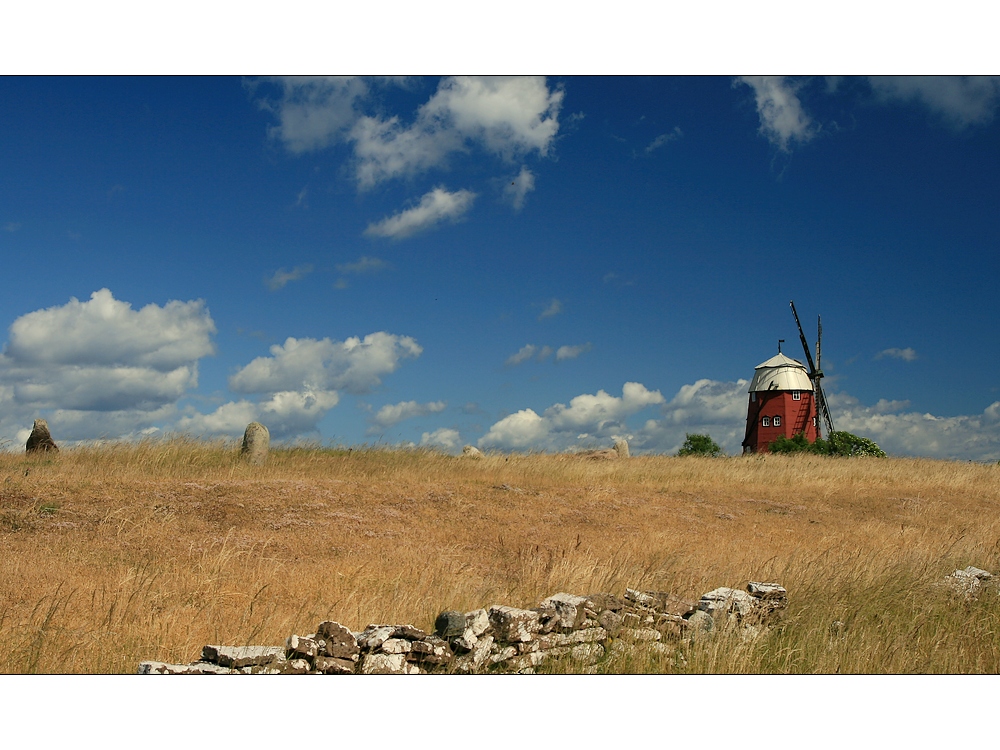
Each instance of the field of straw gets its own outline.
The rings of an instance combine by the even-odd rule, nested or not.
[[[205,643],[278,645],[291,633],[308,634],[323,619],[334,619],[357,631],[372,623],[408,623],[430,630],[439,611],[503,604],[530,608],[553,592],[623,594],[625,587],[666,591],[691,599],[719,586],[744,587],[748,580],[779,582],[788,589],[789,605],[781,624],[749,643],[726,633],[681,648],[683,659],[648,653],[609,659],[599,667],[605,672],[794,673],[990,673],[1000,671],[1000,597],[992,587],[969,601],[938,584],[947,574],[970,565],[1000,574],[1000,466],[912,459],[850,459],[809,456],[763,456],[714,459],[655,456],[601,462],[570,455],[492,455],[476,460],[419,450],[295,448],[273,449],[265,466],[247,466],[232,445],[176,440],[64,450],[56,455],[0,454],[0,673],[133,673],[141,660],[194,661]]]

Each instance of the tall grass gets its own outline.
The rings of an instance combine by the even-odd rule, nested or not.
[[[357,631],[372,622],[408,622],[430,630],[437,612],[501,603],[529,607],[556,591],[623,593],[625,586],[663,590],[694,599],[715,586],[744,586],[748,579],[780,581],[789,591],[790,605],[781,624],[751,641],[723,632],[671,654],[616,654],[602,668],[609,671],[764,672],[993,672],[1000,668],[996,638],[1000,600],[993,589],[970,603],[937,585],[945,575],[968,564],[1000,573],[1000,467],[913,459],[840,459],[810,456],[763,456],[718,459],[638,457],[623,461],[594,461],[566,455],[490,455],[478,461],[422,450],[304,446],[274,450],[263,467],[243,463],[235,445],[178,439],[71,449],[52,457],[0,454],[0,672],[133,672],[141,659],[190,662],[205,643],[278,644],[291,632],[308,633],[324,618],[337,619]]]

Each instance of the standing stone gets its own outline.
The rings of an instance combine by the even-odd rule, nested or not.
[[[241,455],[246,456],[251,464],[262,464],[266,459],[269,448],[269,431],[265,426],[258,422],[252,422],[246,427],[241,450]]]
[[[34,420],[33,428],[26,443],[26,453],[41,452],[58,452],[58,448],[51,436],[46,420],[42,419]]]
[[[629,458],[630,456],[628,442],[624,439],[620,439],[615,441],[613,448],[620,458]]]
[[[463,455],[467,457],[472,458],[478,459],[483,457],[483,453],[477,448],[471,445],[465,445],[463,448]]]

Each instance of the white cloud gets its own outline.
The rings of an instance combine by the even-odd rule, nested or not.
[[[670,142],[678,139],[682,137],[683,133],[680,128],[675,126],[673,130],[662,134],[656,137],[645,149],[645,153],[648,155],[654,151]]]
[[[525,344],[518,352],[511,356],[506,360],[505,364],[509,366],[514,366],[522,363],[530,359],[534,356],[538,349],[538,347],[532,344]]]
[[[504,194],[506,198],[511,204],[515,211],[519,211],[523,208],[527,194],[535,189],[535,175],[525,166],[523,166],[518,174],[504,189]]]
[[[538,319],[541,320],[560,314],[563,310],[563,306],[561,301],[557,299],[553,299],[546,309],[541,313]]]
[[[418,205],[386,218],[379,222],[370,224],[365,231],[366,236],[401,239],[430,228],[443,221],[455,222],[470,209],[476,197],[475,193],[464,189],[453,192],[449,192],[442,187],[437,187],[423,196]]]
[[[585,344],[572,346],[566,345],[559,347],[555,355],[556,361],[560,361],[577,358],[582,354],[588,352],[592,349],[592,344],[589,342]]]
[[[450,156],[478,146],[507,161],[531,153],[547,156],[559,128],[558,117],[563,97],[562,90],[550,90],[544,77],[490,77],[451,77],[442,79],[434,95],[417,109],[409,125],[396,115],[373,114],[376,103],[369,95],[373,84],[352,78],[287,78],[278,80],[282,93],[280,101],[261,105],[276,114],[280,122],[270,133],[294,153],[325,148],[340,142],[353,145],[355,176],[360,190],[368,189],[386,180],[408,176],[445,165]]]
[[[342,274],[361,274],[376,273],[388,269],[390,265],[385,261],[376,257],[362,256],[356,261],[351,263],[337,264],[336,267],[337,271]]]
[[[8,342],[0,356],[0,436],[13,435],[22,421],[29,421],[45,410],[52,429],[66,440],[114,436],[138,431],[172,415],[177,401],[198,384],[198,359],[214,353],[214,323],[203,301],[172,301],[163,306],[151,304],[135,311],[129,303],[117,300],[108,289],[100,289],[85,303],[73,298],[64,305],[31,312],[16,319],[10,327]]]
[[[735,382],[723,382],[706,379],[701,379],[692,384],[682,386],[677,393],[661,410],[661,418],[648,420],[636,436],[633,443],[635,448],[660,453],[674,454],[683,444],[686,434],[709,434],[726,452],[738,454],[742,452],[741,444],[745,431],[749,381],[741,379]]]
[[[624,383],[622,397],[612,396],[600,389],[596,394],[584,394],[573,398],[568,405],[556,404],[545,410],[541,416],[531,409],[521,410],[496,422],[478,442],[479,447],[495,447],[519,449],[553,450],[564,449],[584,438],[605,440],[626,435],[625,418],[651,405],[663,403],[664,399],[659,391],[651,391],[639,383]]]
[[[276,104],[261,102],[262,107],[276,113],[280,123],[269,130],[271,136],[283,142],[286,148],[293,153],[301,153],[327,147],[344,138],[358,118],[356,108],[369,92],[368,84],[361,79],[349,77],[290,77],[275,80],[282,89],[282,100]]]
[[[875,359],[880,359],[886,357],[900,359],[909,362],[913,361],[917,359],[917,354],[914,349],[908,347],[904,349],[896,348],[890,348],[883,350],[876,355]]]
[[[381,384],[381,377],[395,371],[402,359],[420,356],[422,349],[413,338],[381,332],[366,335],[363,339],[352,337],[342,342],[326,338],[319,340],[309,338],[297,339],[290,337],[283,344],[270,347],[271,357],[258,357],[228,379],[230,389],[238,393],[275,393],[281,391],[300,391],[306,387],[318,390],[343,390],[357,394],[368,392]]]
[[[419,445],[426,446],[436,446],[441,447],[447,450],[454,450],[458,447],[460,440],[460,434],[457,430],[448,428],[440,428],[432,432],[423,432]]]
[[[916,101],[957,129],[988,123],[992,120],[1000,103],[1000,76],[874,76],[869,78],[869,82],[876,95],[883,101]]]
[[[244,399],[224,404],[209,414],[191,413],[177,420],[175,429],[180,432],[206,437],[219,435],[234,436],[242,434],[249,422],[258,421],[266,425],[271,436],[276,439],[316,432],[318,423],[327,413],[339,403],[339,394],[335,391],[308,389],[297,391],[282,391],[274,393],[256,403]]]
[[[291,281],[295,281],[300,279],[312,272],[313,268],[311,264],[294,267],[291,271],[287,271],[283,268],[277,270],[272,276],[265,279],[266,286],[273,291],[281,289]]]
[[[791,141],[803,143],[811,139],[817,131],[810,118],[804,111],[796,93],[796,87],[781,76],[744,76],[737,79],[738,83],[746,84],[754,90],[756,105],[761,124],[760,132],[783,151],[788,151]]]
[[[376,432],[380,429],[388,427],[410,418],[425,416],[432,413],[440,413],[447,407],[447,403],[443,401],[431,402],[421,404],[415,401],[406,401],[391,405],[387,404],[381,407],[372,419],[373,426],[369,432]]]

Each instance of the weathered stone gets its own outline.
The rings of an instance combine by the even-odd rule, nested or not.
[[[440,613],[435,621],[435,633],[442,638],[448,638],[462,635],[467,627],[467,617],[458,611],[448,610]]]
[[[620,439],[615,441],[613,448],[620,458],[628,458],[630,457],[628,441],[624,439]]]
[[[489,658],[490,663],[494,665],[508,660],[518,655],[518,649],[514,646],[507,646],[492,654]]]
[[[465,445],[462,450],[463,456],[471,458],[478,459],[482,458],[484,454],[477,448],[471,445]]]
[[[701,610],[697,610],[686,619],[688,624],[691,637],[697,638],[706,633],[710,632],[715,628],[714,619],[708,612]]]
[[[428,637],[428,633],[411,625],[395,625],[392,638],[404,638],[408,640],[422,640]]]
[[[410,652],[412,648],[410,640],[402,638],[389,638],[381,644],[381,651],[390,654],[406,654]]]
[[[310,660],[317,656],[319,652],[318,644],[315,639],[292,634],[286,641],[285,646],[285,656],[289,659],[306,659]]]
[[[241,448],[241,455],[247,459],[251,464],[263,464],[266,460],[269,448],[269,430],[262,424],[256,421],[250,423],[245,431]]]
[[[602,627],[612,636],[616,635],[620,627],[622,627],[622,616],[615,612],[610,610],[605,610],[598,616],[597,620]]]
[[[621,614],[621,626],[628,628],[634,628],[639,626],[642,621],[642,617],[635,613],[626,611]]]
[[[757,607],[757,600],[747,592],[725,587],[721,587],[702,595],[697,608],[708,613],[718,620],[720,615],[732,613],[742,617],[748,617]]]
[[[516,671],[519,673],[534,673],[534,668],[540,666],[549,657],[550,653],[545,651],[537,651],[510,659],[505,665],[506,669],[510,671]]]
[[[537,642],[542,649],[549,649],[573,645],[583,643],[602,641],[608,637],[608,633],[603,627],[596,627],[562,634],[554,633],[547,635],[539,636]]]
[[[361,663],[361,673],[366,675],[379,674],[419,674],[420,670],[417,666],[408,663],[404,654],[372,653],[365,655]]]
[[[313,669],[318,672],[325,674],[352,674],[356,672],[357,665],[355,660],[330,657],[321,655],[316,657],[313,663]]]
[[[597,593],[587,595],[586,608],[596,613],[598,613],[606,610],[614,612],[619,612],[626,606],[625,602],[615,595],[607,593]]]
[[[377,650],[387,640],[392,637],[395,631],[395,627],[390,625],[370,625],[357,636],[357,643],[362,650]]]
[[[485,635],[479,639],[474,648],[466,655],[456,658],[454,662],[455,671],[461,673],[473,673],[479,671],[490,655],[491,650],[495,640],[492,635]]]
[[[228,667],[222,667],[214,663],[202,661],[189,664],[173,664],[154,661],[144,661],[138,667],[137,674],[147,675],[152,674],[234,674],[234,670]]]
[[[540,607],[546,609],[550,607],[555,609],[558,619],[558,626],[565,629],[578,628],[586,617],[585,612],[586,597],[560,592],[549,597],[540,603]]]
[[[477,637],[483,635],[490,627],[490,620],[489,615],[486,609],[479,609],[465,613],[466,627]]]
[[[783,599],[787,599],[787,592],[785,588],[775,583],[764,583],[752,581],[748,583],[747,590],[750,594],[756,598],[764,600]]]
[[[280,674],[306,674],[311,671],[311,666],[310,661],[302,658],[294,658],[281,663],[278,668]]]
[[[238,669],[249,666],[259,666],[279,661],[285,659],[285,651],[282,647],[262,646],[239,646],[205,645],[202,650],[202,660],[214,663],[224,667]]]
[[[489,610],[489,618],[499,641],[506,642],[529,641],[538,630],[539,626],[538,612],[499,605],[494,605]]]
[[[984,570],[971,566],[969,566],[962,570],[956,570],[952,575],[956,577],[972,577],[981,580],[987,580],[992,578],[992,574]]]
[[[58,452],[59,450],[50,433],[46,420],[42,419],[36,419],[33,424],[33,428],[26,442],[26,453],[43,452]]]
[[[453,657],[453,652],[447,642],[433,636],[429,636],[427,640],[411,642],[411,658],[416,660],[422,664],[426,664],[439,665],[448,663]]]
[[[329,657],[357,661],[360,649],[356,638],[350,630],[341,624],[334,621],[324,621],[317,626],[317,635],[326,642],[321,654]]]
[[[635,642],[658,641],[662,639],[662,634],[657,630],[650,628],[643,628],[639,629],[631,628],[623,628],[619,630],[618,637],[627,640]]]

